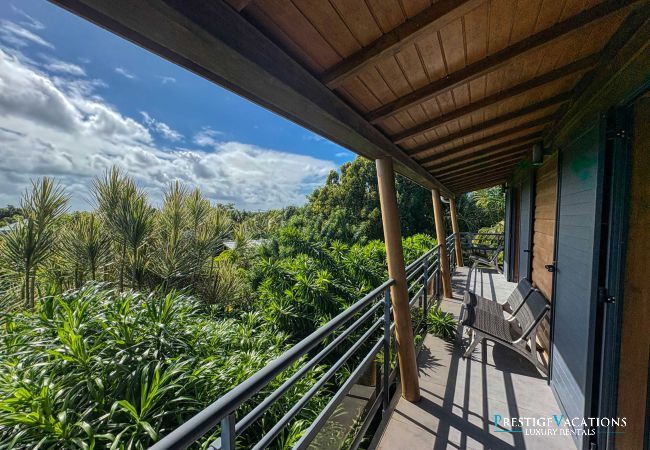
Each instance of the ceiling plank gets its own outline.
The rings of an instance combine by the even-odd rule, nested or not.
[[[460,187],[455,190],[456,194],[458,195],[462,194],[492,187],[505,183],[508,177],[504,177],[496,180],[490,181],[486,181],[483,183],[471,186],[465,187]]]
[[[400,49],[426,34],[440,29],[451,22],[463,16],[485,2],[485,0],[441,0],[382,36],[367,46],[345,59],[323,75],[320,80],[331,89],[335,89],[348,79],[356,75],[369,66],[386,57],[399,53]]]
[[[592,113],[591,109],[585,106],[593,102],[599,92],[603,90],[603,86],[611,75],[608,70],[616,61],[628,61],[624,59],[625,48],[631,41],[648,42],[648,36],[650,28],[650,5],[647,1],[644,7],[628,15],[623,23],[611,38],[601,52],[602,56],[597,67],[584,75],[574,88],[575,94],[575,101],[562,106],[558,112],[558,119],[549,129],[545,139],[547,145],[552,146],[556,140],[562,140],[564,132],[571,128],[569,124],[576,121],[579,116]],[[613,92],[610,88],[607,92]]]
[[[236,11],[240,12],[248,6],[252,0],[228,0],[228,2]]]
[[[457,173],[461,173],[478,168],[483,168],[488,167],[492,164],[496,164],[510,160],[519,159],[527,153],[531,148],[531,146],[527,145],[514,149],[510,149],[496,156],[492,155],[472,161],[468,161],[468,163],[455,166],[451,168],[443,168],[437,171],[431,171],[437,177],[443,178]]]
[[[572,95],[572,91],[567,91],[549,98],[497,117],[492,119],[458,131],[433,141],[428,142],[422,145],[405,151],[408,155],[413,156],[423,152],[435,149],[435,148],[458,139],[471,135],[489,128],[500,125],[505,123],[558,104],[564,103],[570,100]]]
[[[467,161],[471,161],[472,158],[479,158],[483,156],[488,156],[495,152],[511,149],[521,144],[530,144],[541,139],[542,135],[541,133],[536,133],[528,135],[517,138],[482,149],[470,155],[464,155],[442,162],[437,165],[432,164],[435,160],[429,162],[423,165],[429,170],[435,170],[442,167],[452,166],[465,163]],[[436,160],[441,158],[438,154]]]
[[[367,114],[366,118],[373,124],[413,106],[426,101],[440,94],[461,84],[493,71],[507,64],[514,58],[530,51],[541,47],[558,38],[617,11],[636,3],[642,3],[646,0],[607,0],[599,4],[535,34],[449,75],[445,78],[433,82],[377,109]]]
[[[534,120],[489,136],[466,144],[461,145],[445,151],[429,156],[417,161],[421,164],[424,164],[438,160],[472,148],[481,145],[486,144],[524,130],[546,124],[552,121],[554,116],[548,116],[543,118]],[[542,132],[537,132],[526,136],[531,137],[535,136],[538,140],[542,136]]]
[[[525,92],[543,85],[563,78],[575,73],[589,69],[595,66],[598,60],[599,54],[594,54],[522,83],[500,92],[498,92],[479,101],[472,103],[406,130],[392,137],[392,139],[395,143],[399,143],[419,135],[448,122],[464,116],[496,103],[510,99]]]
[[[463,171],[443,177],[441,175],[441,180],[446,183],[452,184],[461,180],[463,181],[471,178],[469,177],[481,176],[483,177],[488,176],[492,173],[511,168],[519,164],[522,158],[511,159],[506,161],[472,169],[468,169],[467,171]]]
[[[455,183],[450,184],[451,187],[456,193],[460,187],[461,188],[484,182],[490,182],[496,180],[507,179],[510,174],[514,172],[514,168],[509,168],[501,171],[493,172],[489,174],[483,174],[459,181]]]
[[[389,156],[395,160],[395,170],[428,189],[436,188],[449,194],[449,190],[387,138],[383,133],[369,123],[355,110],[325,86],[301,65],[223,0],[123,0],[116,2],[101,0],[49,0],[143,47],[284,117],[356,153],[372,159]]]

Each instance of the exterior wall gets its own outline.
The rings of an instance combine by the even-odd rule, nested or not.
[[[538,170],[536,176],[534,220],[533,227],[532,266],[531,280],[540,290],[548,300],[552,300],[553,273],[548,271],[544,266],[553,263],[554,259],[556,206],[557,194],[557,153],[546,159],[543,164]]]

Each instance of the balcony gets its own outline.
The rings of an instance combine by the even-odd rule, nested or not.
[[[463,293],[469,290],[501,303],[515,287],[497,269],[456,267],[455,243],[460,242],[465,253],[499,252],[503,236],[463,233],[447,237],[444,249],[438,245],[405,267],[417,357],[421,398],[418,403],[409,402],[402,396],[390,289],[396,282],[391,278],[254,375],[157,443],[153,450],[184,448],[212,433],[210,449],[265,448],[273,445],[284,430],[296,421],[303,409],[319,394],[328,400],[313,421],[305,426],[292,449],[315,448],[321,449],[358,448],[362,442],[369,448],[390,449],[406,446],[410,449],[429,448],[564,448],[572,441],[569,436],[540,438],[494,424],[494,417],[550,417],[559,411],[547,382],[527,360],[504,347],[486,344],[476,350],[471,358],[462,358],[461,342],[444,340],[427,333],[427,314],[431,308],[439,308],[458,317]],[[307,373],[320,365],[326,369],[319,379],[277,423],[265,425],[265,435],[248,436],[245,431],[252,425]],[[446,261],[452,269],[453,298],[445,298],[442,293],[441,261]],[[281,374],[289,377],[271,392],[268,386]]]
[[[465,449],[564,449],[573,447],[573,441],[568,435],[536,436],[521,432],[512,432],[501,426],[495,426],[494,416],[509,417],[551,417],[560,414],[560,409],[547,382],[530,362],[513,351],[491,342],[485,343],[476,349],[471,358],[462,358],[463,351],[457,343],[450,343],[432,335],[427,335],[418,357],[419,379],[422,398],[418,403],[410,403],[401,398],[395,402],[384,430],[376,439],[377,449],[384,450],[407,448],[411,450],[452,448]],[[452,279],[454,298],[444,298],[439,306],[443,311],[452,313],[458,318],[463,292],[468,289],[484,297],[503,302],[517,285],[506,281],[504,276],[493,269],[479,269],[470,272],[466,266],[455,269]]]

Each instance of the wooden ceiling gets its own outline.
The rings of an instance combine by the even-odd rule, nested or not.
[[[250,22],[280,46],[447,187],[456,193],[474,189],[487,181],[496,185],[506,180],[534,143],[541,140],[544,132],[572,98],[577,85],[600,61],[604,50],[637,2],[590,0],[321,0],[231,0],[231,4]]]
[[[446,197],[505,182],[534,145],[546,138],[594,75],[648,19],[649,0],[160,0],[108,2],[104,0],[50,0],[158,54],[244,96],[368,158],[392,156],[398,171],[428,188],[438,188]]]

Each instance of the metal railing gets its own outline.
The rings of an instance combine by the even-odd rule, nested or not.
[[[346,351],[335,361],[329,363],[326,370],[303,396],[253,445],[252,449],[262,449],[270,445],[297,416],[303,408],[317,393],[326,389],[336,373],[348,362],[354,363],[354,369],[334,393],[329,385],[331,398],[294,445],[293,449],[303,449],[309,446],[352,388],[376,361],[379,377],[374,393],[369,400],[363,419],[357,424],[350,448],[357,449],[380,407],[384,413],[389,407],[391,386],[397,375],[394,328],[390,298],[390,288],[395,282],[389,279],[252,376],[153,445],[152,450],[184,449],[219,427],[219,437],[210,444],[209,449],[234,450],[239,437],[305,375],[336,349],[352,341]],[[440,294],[439,246],[435,246],[406,267],[407,281],[415,335],[426,333],[426,318],[433,299]],[[287,373],[294,363],[306,356],[307,360],[277,388],[263,399],[251,410],[238,420],[237,414],[243,404],[250,401],[280,375]],[[359,337],[351,335],[356,331],[363,334]]]
[[[460,232],[461,243],[461,247],[463,251],[463,257],[472,255],[484,257],[489,259],[496,250],[503,250],[504,242],[504,233],[489,233],[467,232]]]

